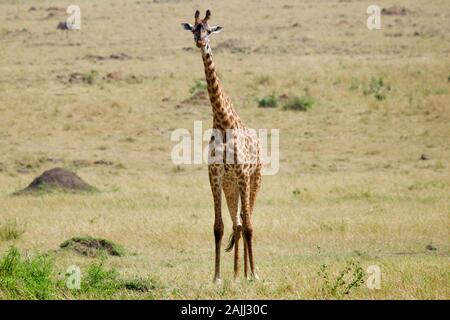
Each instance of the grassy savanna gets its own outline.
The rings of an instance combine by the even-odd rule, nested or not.
[[[60,36],[55,25],[66,16],[60,13],[48,18],[50,5],[66,7],[73,1],[4,1],[0,4],[0,252],[4,260],[12,245],[22,254],[11,249],[16,262],[47,256],[52,267],[41,272],[52,294],[38,296],[11,292],[11,282],[0,287],[0,298],[223,298],[330,299],[449,299],[450,125],[450,5],[448,1],[395,1],[396,5],[407,9],[406,15],[382,15],[382,30],[366,29],[368,1],[145,1],[77,1],[82,13],[81,32]],[[280,169],[277,175],[264,177],[254,214],[255,258],[261,281],[232,283],[232,254],[222,253],[222,286],[212,285],[214,256],[213,209],[206,165],[174,165],[171,160],[171,132],[178,127],[193,130],[193,121],[202,119],[204,130],[212,125],[211,109],[207,100],[189,101],[202,87],[204,72],[200,54],[194,46],[192,34],[183,30],[179,23],[192,21],[196,9],[213,11],[211,24],[223,25],[224,31],[212,38],[214,58],[225,89],[245,123],[252,128],[280,128]],[[60,284],[69,265],[77,265],[87,277],[100,265],[122,279],[149,279],[158,284],[143,292],[117,287],[73,293]],[[58,166],[71,169],[101,192],[82,194],[61,193],[11,197],[44,170]],[[87,257],[58,247],[63,241],[75,237],[100,237],[124,246],[128,254],[118,257]],[[373,264],[381,268],[381,290],[369,290],[355,275]],[[347,294],[332,284],[349,264],[353,268],[347,276],[357,283]],[[267,96],[278,100],[274,108],[259,108],[257,102]],[[225,238],[232,229],[224,204]],[[393,6],[392,1],[377,1],[380,8]],[[127,59],[112,59],[111,54],[126,53]],[[19,276],[33,267],[20,267]]]

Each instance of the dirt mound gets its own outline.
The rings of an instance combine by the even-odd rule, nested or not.
[[[406,15],[412,12],[404,7],[397,6],[393,6],[388,8],[383,8],[381,11],[382,14],[387,15]]]
[[[53,189],[59,190],[72,191],[92,191],[96,189],[85,182],[74,173],[70,171],[60,168],[55,168],[50,170],[46,171],[41,175],[33,180],[29,186],[22,190],[15,193],[15,195],[31,193],[36,192],[49,191]]]
[[[125,252],[124,248],[108,240],[103,239],[99,238],[85,237],[75,237],[70,239],[63,242],[60,246],[61,249],[70,249],[75,251],[85,256],[95,257],[102,253],[106,253],[112,256],[124,256]]]

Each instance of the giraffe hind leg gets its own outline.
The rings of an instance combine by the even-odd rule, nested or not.
[[[220,172],[220,168],[210,167],[209,172],[210,185],[214,200],[214,212],[215,216],[214,225],[215,249],[215,264],[214,283],[221,283],[220,272],[220,257],[221,245],[223,233],[223,224],[221,208],[221,179],[222,173]]]

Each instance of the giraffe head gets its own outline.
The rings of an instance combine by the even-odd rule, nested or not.
[[[210,10],[206,10],[206,14],[204,19],[200,19],[200,12],[197,10],[195,13],[195,21],[194,25],[187,23],[182,23],[183,28],[193,33],[196,46],[207,52],[211,51],[210,50],[210,46],[209,39],[210,35],[221,32],[223,28],[219,26],[209,26],[208,22],[211,16]]]

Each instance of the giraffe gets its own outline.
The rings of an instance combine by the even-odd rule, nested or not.
[[[209,97],[213,113],[213,133],[210,140],[208,166],[209,180],[214,202],[215,269],[213,281],[217,283],[221,283],[220,269],[221,247],[224,228],[221,207],[223,190],[233,225],[233,231],[226,251],[230,251],[234,248],[234,280],[239,282],[240,263],[239,242],[242,235],[244,246],[244,269],[245,277],[249,279],[248,265],[250,268],[250,278],[259,279],[255,269],[253,254],[253,234],[252,215],[256,197],[261,185],[261,173],[262,169],[260,144],[255,131],[246,127],[238,115],[230,99],[226,95],[222,89],[213,60],[209,36],[223,31],[221,26],[210,26],[208,22],[212,14],[208,9],[204,19],[200,19],[200,13],[197,9],[195,13],[195,24],[182,23],[183,28],[193,33],[195,44],[201,51]],[[239,199],[241,203],[241,211],[238,215]]]

